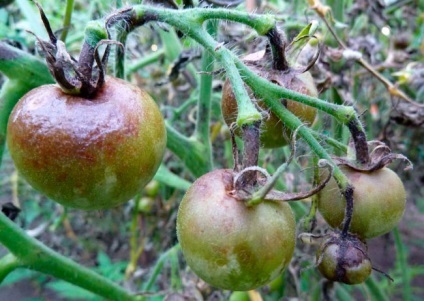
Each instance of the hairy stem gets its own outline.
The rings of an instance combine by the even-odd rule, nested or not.
[[[204,51],[202,57],[202,62],[201,71],[207,72],[201,75],[200,82],[200,91],[197,103],[196,133],[197,139],[202,142],[205,147],[205,152],[204,156],[211,162],[210,166],[212,170],[212,148],[210,136],[210,127],[212,92],[212,83],[213,77],[207,73],[213,71],[214,65],[214,58],[208,51]],[[206,31],[213,36],[216,34],[218,27],[218,22],[214,21],[209,21],[206,25]]]
[[[177,28],[195,40],[211,53],[215,58],[223,66],[232,85],[238,103],[238,107],[246,113],[240,112],[236,123],[240,126],[247,121],[247,123],[256,121],[260,119],[259,114],[250,101],[240,78],[240,74],[244,80],[259,96],[277,100],[283,98],[289,99],[300,102],[323,111],[331,115],[344,124],[346,124],[356,117],[356,113],[352,107],[333,104],[323,100],[293,91],[279,86],[266,80],[255,73],[242,63],[240,59],[224,46],[216,42],[201,26],[202,22],[208,19],[224,19],[243,23],[252,27],[261,35],[267,35],[275,26],[275,18],[269,15],[257,15],[219,9],[190,9],[177,11],[173,10],[141,5],[137,5],[132,8],[114,16],[109,19],[109,23],[112,24],[124,19],[130,22],[135,26],[144,24],[151,21],[161,21],[169,24]],[[247,118],[244,115],[250,116],[251,119]]]
[[[126,74],[125,67],[125,47],[128,34],[128,30],[122,30],[117,33],[116,39],[121,43],[122,43],[123,47],[116,47],[115,50],[115,67],[114,74],[115,72],[115,77],[123,79],[125,79]]]

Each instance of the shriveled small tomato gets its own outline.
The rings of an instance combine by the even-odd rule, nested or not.
[[[290,206],[286,203],[272,202],[265,201],[253,207],[247,207],[244,201],[237,200],[232,193],[233,189],[233,171],[221,169],[209,173],[201,177],[189,188],[180,205],[177,220],[177,234],[186,262],[198,276],[213,286],[218,288],[239,291],[251,290],[266,284],[279,275],[288,265],[292,257],[295,245],[295,220]]]
[[[348,167],[340,167],[347,176],[354,188],[354,192],[353,196],[354,202],[352,219],[349,231],[358,235],[363,239],[372,238],[389,232],[397,225],[402,216],[405,209],[406,195],[403,184],[397,174],[388,168],[384,168],[370,172],[364,172],[356,171]],[[339,189],[334,179],[332,179],[323,190],[320,191],[319,196],[318,207],[319,211],[329,225],[336,228],[341,226],[344,216],[346,202]]]
[[[317,252],[316,257],[319,270],[323,276],[330,280],[340,282],[351,285],[362,283],[369,277],[372,271],[372,265],[367,253],[367,249],[366,245],[353,235],[347,235],[347,237],[343,238],[337,233],[332,233],[330,237],[324,240]]]
[[[128,201],[152,179],[162,159],[166,144],[166,133],[163,118],[156,104],[146,92],[131,84],[117,78],[109,78],[92,99],[65,94],[57,85],[45,85],[31,91],[22,98],[15,107],[9,119],[7,137],[9,149],[18,171],[32,186],[52,199],[66,206],[84,209],[100,209],[113,207]]]

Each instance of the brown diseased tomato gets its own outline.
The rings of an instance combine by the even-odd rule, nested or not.
[[[406,196],[405,190],[402,182],[395,172],[387,168],[383,168],[372,172],[362,172],[356,171],[348,167],[341,168],[346,175],[354,188],[354,206],[352,219],[349,231],[358,235],[363,239],[372,238],[386,233],[390,231],[397,225],[403,214],[405,208]],[[346,202],[339,189],[333,178],[319,194],[318,209],[328,224],[333,227],[340,227],[344,217]]]
[[[66,95],[57,85],[45,85],[32,90],[21,99],[15,107],[9,118],[7,137],[9,149],[18,171],[32,186],[52,199],[66,206],[84,209],[102,209],[116,206],[129,200],[152,179],[162,159],[166,144],[166,132],[163,118],[156,104],[146,92],[131,84],[117,78],[109,78],[93,99],[86,99],[78,96]]]
[[[256,67],[251,66],[250,68],[260,75],[288,89],[304,94],[317,97],[318,93],[314,84],[313,79],[309,72],[294,75],[284,74],[280,71],[276,70],[269,72],[261,71]],[[275,148],[287,145],[290,139],[291,132],[277,116],[269,111],[269,117],[265,117],[262,121],[260,139],[263,148]],[[236,121],[238,112],[236,99],[231,87],[229,80],[226,80],[223,87],[221,107],[223,117],[227,125],[229,126]],[[287,100],[281,100],[287,109],[298,117],[303,122],[308,125],[312,124],[316,116],[316,109],[298,102]],[[258,105],[264,109],[266,109],[265,103],[258,99]],[[253,93],[248,88],[249,94]]]
[[[186,262],[198,276],[213,286],[218,288],[239,291],[251,290],[266,284],[279,275],[288,265],[292,257],[295,245],[295,220],[290,206],[285,203],[265,201],[254,207],[247,207],[244,202],[233,197],[233,171],[221,169],[209,173],[201,177],[189,188],[180,205],[177,220],[177,234]]]
[[[340,282],[351,285],[362,283],[369,277],[372,271],[372,265],[367,253],[367,246],[357,238],[355,236],[349,235],[345,238],[341,238],[339,234],[333,234],[330,238],[324,240],[317,252],[316,257],[318,264],[318,268],[323,276],[330,280]]]

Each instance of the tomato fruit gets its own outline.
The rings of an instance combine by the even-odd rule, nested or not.
[[[287,145],[291,135],[291,131],[287,128],[284,125],[276,115],[269,111],[269,117],[265,117],[262,121],[260,139],[262,147],[267,148],[275,148]],[[313,79],[309,72],[302,73],[292,77],[288,80],[279,71],[267,72],[261,71],[256,68],[251,67],[255,72],[271,81],[278,83],[282,86],[297,92],[316,97],[318,93],[314,84]],[[227,125],[229,126],[236,121],[238,112],[236,99],[231,87],[229,80],[226,80],[223,87],[221,107],[223,117]],[[316,115],[316,109],[295,101],[286,100],[282,100],[283,104],[304,123],[309,125],[313,123]],[[257,101],[258,105],[266,111],[266,105],[260,100]],[[249,94],[253,93],[248,88]]]
[[[233,171],[222,169],[210,172],[201,177],[189,188],[180,205],[177,220],[177,234],[186,262],[198,276],[213,286],[218,288],[239,291],[250,290],[264,285],[279,275],[288,265],[292,257],[295,245],[295,220],[290,206],[285,203],[265,201],[253,207],[247,207],[244,202],[236,199],[231,193],[233,189]]]
[[[152,179],[162,159],[166,145],[166,132],[163,118],[156,104],[146,92],[131,84],[117,78],[109,78],[93,99],[65,94],[57,85],[47,85],[36,88],[25,95],[18,103],[10,115],[7,132],[8,146],[14,162],[19,172],[32,186],[52,199],[66,206],[84,209],[102,209],[116,206],[127,201]]]
[[[352,219],[349,231],[358,235],[364,239],[372,238],[390,232],[398,223],[402,216],[405,209],[406,195],[404,187],[402,182],[395,172],[387,168],[383,168],[372,172],[364,172],[356,171],[348,167],[341,167],[355,189],[353,196],[354,202]],[[324,189],[319,194],[318,209],[328,224],[333,227],[340,227],[343,220],[346,203],[345,199],[341,194],[335,180],[331,179]]]
[[[343,239],[338,235],[325,239],[315,255],[318,262],[318,268],[322,275],[328,279],[334,281],[342,282],[350,285],[362,283],[368,278],[372,271],[372,265],[367,253],[366,245],[353,236],[349,236]]]

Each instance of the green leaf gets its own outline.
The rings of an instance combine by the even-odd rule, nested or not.
[[[113,281],[116,282],[122,281],[124,278],[124,272],[127,265],[127,263],[122,261],[116,262],[115,263],[111,261],[107,254],[103,252],[99,252],[97,258],[97,260],[99,265],[96,269],[100,274]]]
[[[299,34],[295,37],[290,45],[286,55],[288,61],[290,65],[294,65],[300,53],[303,49],[309,42],[312,39],[314,39],[313,35],[315,32],[318,26],[318,22],[314,21],[312,21],[312,22],[302,29]]]
[[[16,269],[16,270],[9,274],[3,281],[0,285],[0,287],[3,287],[8,286],[23,280],[33,277],[36,273],[30,270],[24,269]]]

